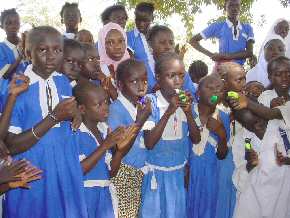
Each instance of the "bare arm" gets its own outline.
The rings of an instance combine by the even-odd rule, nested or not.
[[[249,58],[253,56],[253,47],[254,41],[252,40],[250,40],[247,42],[246,49],[243,51],[233,53],[225,54],[224,57],[225,60],[229,60],[244,59]]]
[[[249,110],[250,110],[257,115],[267,120],[278,119],[283,119],[281,112],[278,108],[270,108],[266,107],[263,105],[255,102],[249,99],[248,100],[248,106],[247,106]]]
[[[3,74],[3,78],[8,79],[15,71],[18,66],[22,60],[22,57],[19,56],[14,63],[10,65],[6,72]]]
[[[190,43],[192,46],[194,48],[200,52],[208,56],[208,57],[212,57],[213,55],[213,53],[206,49],[202,46],[200,45],[200,41],[204,38],[200,35],[202,34],[198,34],[194,36],[193,37],[190,41]]]

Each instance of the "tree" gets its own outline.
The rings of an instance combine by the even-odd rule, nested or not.
[[[145,1],[154,3],[157,13],[156,13],[159,18],[164,19],[169,16],[175,13],[180,15],[187,29],[187,35],[191,35],[189,34],[192,33],[194,21],[194,15],[202,12],[200,6],[213,4],[217,6],[218,9],[223,9],[225,4],[225,0],[147,0]],[[255,0],[241,0],[241,20],[251,22],[252,18],[250,11],[251,7]],[[119,3],[121,3],[130,8],[134,8],[138,3],[145,0],[118,0]],[[284,7],[289,6],[289,0],[279,0]],[[225,17],[221,17],[217,20],[225,19]]]

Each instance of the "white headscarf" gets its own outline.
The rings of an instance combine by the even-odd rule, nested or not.
[[[278,39],[282,41],[284,43],[285,47],[287,46],[285,40],[279,35],[275,33],[275,28],[277,24],[281,22],[286,20],[288,22],[286,19],[282,18],[276,20],[271,27],[260,49],[260,51],[258,57],[258,62],[256,66],[247,72],[247,82],[252,81],[257,81],[261,82],[266,88],[270,83],[270,82],[268,78],[267,67],[267,62],[265,59],[264,48],[267,42],[268,42],[273,39]],[[288,34],[288,38],[289,36],[290,34]]]

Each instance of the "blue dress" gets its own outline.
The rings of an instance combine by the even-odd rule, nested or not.
[[[222,160],[218,160],[217,164],[218,170],[218,186],[216,214],[216,218],[222,217],[225,218],[232,218],[234,211],[236,200],[236,189],[233,183],[233,182],[232,178],[235,167],[233,159],[232,147],[228,147],[228,152],[226,158]],[[224,113],[220,113],[220,116],[223,121],[224,126],[226,130],[227,136],[228,141],[229,141],[231,128],[230,127],[231,123],[229,114],[222,112]]]
[[[208,132],[209,136],[205,138],[205,144],[204,151],[200,153],[194,151],[195,146],[192,149],[190,155],[190,171],[189,184],[187,196],[187,213],[189,218],[214,218],[219,216],[216,216],[217,210],[216,208],[218,197],[219,178],[218,161],[216,154],[216,147],[218,143],[218,138],[216,134],[212,132]],[[219,115],[226,129],[227,128],[225,124],[228,120],[223,111],[219,111]],[[198,117],[197,107],[196,106],[194,115],[195,115],[196,124],[201,125]]]
[[[27,159],[35,166],[42,170],[42,179],[32,182],[29,190],[17,188],[8,192],[4,203],[4,217],[9,218],[31,217],[36,218],[87,218],[87,213],[83,190],[82,172],[78,158],[78,147],[75,133],[73,133],[70,127],[70,122],[61,122],[49,130],[35,145],[25,152],[15,156],[15,159]],[[72,95],[71,87],[67,78],[64,76],[55,72],[45,81],[35,74],[30,67],[25,71],[25,75],[29,76],[31,82],[29,89],[18,97],[12,115],[9,131],[15,134],[18,134],[29,129],[34,126],[44,118],[48,112],[48,107],[45,95],[46,86],[48,83],[51,88],[52,98],[52,106],[55,106],[59,101]]]
[[[13,44],[5,40],[6,41],[0,43],[0,69],[1,75],[5,74],[3,73],[5,72],[1,72],[3,69],[3,71],[8,69],[7,67],[15,62],[17,58],[12,49]],[[8,91],[9,83],[12,77],[10,76],[7,80],[2,77],[0,79],[0,110],[1,114],[3,112],[7,97],[8,93]],[[17,68],[15,73],[18,74],[23,74],[28,64],[27,62],[23,61],[21,61]]]
[[[117,217],[117,212],[115,217],[113,206],[113,199],[110,191],[113,187],[111,185],[109,180],[110,178],[109,172],[110,166],[110,159],[111,155],[109,151],[106,152],[98,162],[96,166],[89,172],[83,177],[84,181],[84,186],[85,198],[87,206],[88,216],[90,218],[112,218]],[[94,152],[99,145],[98,141],[88,128],[82,123],[78,132],[79,156],[80,161],[84,159]],[[99,129],[104,137],[106,136],[106,130],[103,131]]]
[[[185,171],[184,167],[187,162],[189,153],[189,144],[188,127],[185,114],[179,107],[175,114],[171,116],[164,130],[161,138],[151,151],[149,150],[146,164],[148,172],[144,177],[142,189],[142,202],[140,212],[140,217],[144,218],[148,217],[153,218],[167,218],[186,217],[186,193],[184,181]],[[149,119],[155,125],[159,122],[169,104],[162,95],[160,91],[157,91],[156,94],[150,94],[152,109],[152,113]]]

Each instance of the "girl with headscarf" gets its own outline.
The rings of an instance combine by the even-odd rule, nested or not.
[[[284,45],[285,48],[285,40],[288,34],[289,30],[289,24],[287,20],[281,18],[276,21],[272,26],[269,31],[261,47],[258,58],[258,62],[256,66],[250,70],[247,74],[247,82],[252,81],[257,81],[262,83],[265,87],[269,86],[270,83],[268,78],[267,67],[268,61],[266,60],[266,56],[265,52],[267,45],[267,43],[271,41],[272,40],[277,39],[281,41]]]

